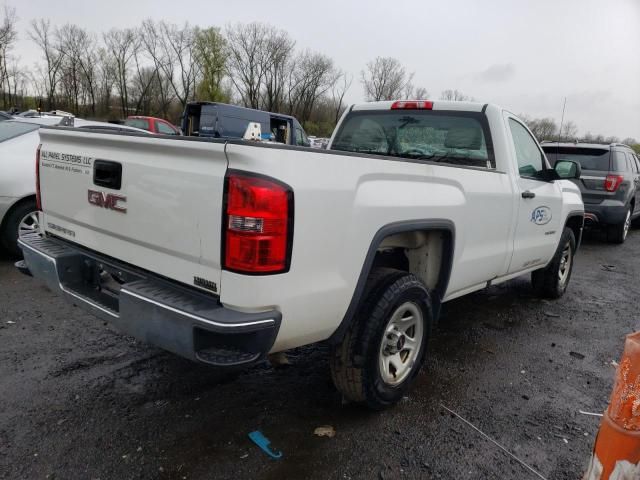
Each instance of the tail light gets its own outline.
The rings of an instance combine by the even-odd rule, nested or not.
[[[224,228],[223,265],[227,270],[251,274],[270,274],[286,272],[289,268],[292,244],[293,224],[293,192],[289,186],[269,177],[253,175],[249,173],[230,170],[226,178]]]
[[[391,105],[391,110],[433,110],[433,101],[397,101]]]
[[[36,202],[37,210],[42,210],[41,196],[40,187],[40,158],[41,144],[39,144],[37,148],[36,155],[35,167],[36,183]]]
[[[624,177],[619,175],[607,175],[604,182],[604,187],[606,191],[611,192],[615,192],[618,188],[624,179]]]

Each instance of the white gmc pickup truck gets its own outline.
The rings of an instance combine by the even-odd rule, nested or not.
[[[531,271],[533,288],[544,297],[559,298],[567,288],[583,225],[583,205],[578,188],[565,178],[578,178],[581,170],[574,162],[558,162],[553,170],[531,133],[517,117],[496,105],[461,102],[399,101],[353,105],[342,117],[326,151],[256,142],[92,132],[60,127],[42,128],[37,162],[40,232],[20,238],[25,264],[20,266],[74,303],[111,322],[122,331],[187,358],[220,367],[248,364],[264,359],[265,355],[324,340],[333,346],[330,363],[335,384],[347,399],[379,410],[401,399],[423,362],[431,329],[444,302]]]

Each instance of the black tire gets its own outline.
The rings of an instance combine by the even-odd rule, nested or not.
[[[575,237],[571,229],[565,227],[564,229],[554,256],[547,267],[532,272],[531,279],[534,290],[538,296],[545,298],[556,299],[561,297],[565,292],[569,283],[573,267],[576,248],[576,244]],[[566,259],[563,263],[563,258],[568,247],[569,250],[568,271],[566,271]],[[561,276],[561,269],[565,269]]]
[[[422,282],[412,274],[394,269],[378,268],[373,272],[368,281],[364,299],[356,313],[353,323],[340,344],[334,350],[330,358],[331,371],[334,384],[347,400],[367,405],[370,409],[381,410],[391,406],[403,398],[421,367],[426,353],[432,320],[432,306],[429,292]],[[408,352],[404,373],[396,384],[388,384],[381,370],[380,363],[386,354],[392,354],[383,348],[383,337],[386,344],[392,336],[387,331],[394,314],[406,306],[420,314],[416,316],[416,325],[413,329],[413,341],[420,339],[419,347],[413,349],[416,353]],[[404,340],[398,343],[397,355],[403,355]],[[419,329],[417,323],[422,324]]]
[[[626,213],[625,220],[618,224],[606,226],[606,231],[607,239],[610,243],[621,244],[626,240],[631,223],[631,209],[629,208]]]
[[[22,253],[17,243],[19,232],[19,226],[22,220],[28,215],[37,210],[35,200],[31,199],[27,199],[22,201],[15,206],[10,211],[5,218],[3,224],[2,231],[0,231],[0,242],[10,255],[14,257],[22,257]]]

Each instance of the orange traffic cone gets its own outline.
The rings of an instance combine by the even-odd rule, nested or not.
[[[583,480],[631,480],[640,478],[640,331],[627,336],[622,359],[618,367],[613,391],[608,409],[604,413],[601,425],[595,443],[593,455]]]

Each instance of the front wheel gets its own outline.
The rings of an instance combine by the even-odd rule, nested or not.
[[[571,228],[564,228],[564,229],[554,256],[547,267],[532,272],[531,280],[535,292],[541,297],[555,299],[560,298],[566,291],[572,272],[576,247],[575,237]]]
[[[337,388],[348,400],[364,404],[375,410],[380,410],[395,404],[404,396],[423,363],[429,337],[432,318],[432,307],[428,290],[418,278],[409,273],[391,269],[378,269],[369,279],[365,299],[356,315],[352,326],[341,343],[335,348],[330,361],[333,380]]]

